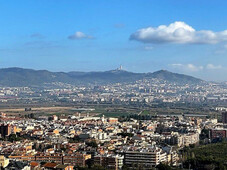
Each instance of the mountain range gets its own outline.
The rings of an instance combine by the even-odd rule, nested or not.
[[[89,83],[94,84],[100,85],[98,84],[119,83],[124,83],[133,82],[144,79],[156,78],[161,80],[165,80],[171,83],[184,84],[197,84],[205,82],[200,79],[190,76],[182,74],[174,73],[164,70],[157,71],[152,73],[136,73],[118,69],[114,70],[99,72],[80,72],[76,71],[70,72],[52,72],[45,70],[38,70],[19,68],[14,67],[12,68],[6,68],[0,69],[0,86],[7,86],[11,87],[20,86],[41,86],[47,83],[51,83],[58,82],[73,84],[78,85],[76,84],[81,84],[85,85]]]

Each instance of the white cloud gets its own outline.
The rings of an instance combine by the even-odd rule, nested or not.
[[[177,63],[179,64],[170,64],[171,66],[176,67],[181,67],[185,65],[181,64]]]
[[[220,65],[207,64],[206,69],[222,69],[222,66]]]
[[[196,66],[192,64],[187,64],[186,67],[188,70],[193,71],[198,71],[203,70],[203,66]]]
[[[219,32],[215,32],[208,30],[202,30],[198,31],[189,25],[183,22],[179,21],[177,21],[167,26],[165,25],[161,25],[155,28],[156,27],[149,27],[141,29],[137,31],[130,36],[130,40],[134,40],[139,41],[146,43],[151,43],[155,44],[162,43],[167,43],[188,44],[215,44],[221,42],[227,41],[227,30],[226,30]]]
[[[182,64],[176,63],[178,64],[172,64],[169,66],[173,66],[171,67],[179,69],[186,71],[195,72],[203,70],[205,68],[202,66],[198,66],[191,64]]]
[[[74,40],[83,39],[92,39],[95,37],[87,35],[84,33],[79,31],[74,34],[69,36],[68,35],[68,39]]]
[[[181,69],[179,70],[194,72],[201,71],[205,69],[208,70],[213,70],[222,69],[224,68],[220,65],[206,64],[208,65],[202,66],[197,66],[193,64],[182,64],[179,63],[175,64],[170,64],[170,66],[176,69]]]

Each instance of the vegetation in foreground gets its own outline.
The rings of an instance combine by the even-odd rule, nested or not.
[[[183,152],[183,159],[185,160],[184,165],[185,168],[196,169],[220,169],[224,170],[227,169],[227,142],[225,141],[226,142],[212,144],[204,145],[202,145],[198,147],[192,148],[194,149],[185,148]]]

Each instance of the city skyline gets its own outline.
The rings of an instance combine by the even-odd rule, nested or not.
[[[227,24],[224,22],[227,17],[225,10],[227,2],[219,0],[214,2],[200,1],[178,1],[174,0],[168,1],[140,1],[136,0],[131,2],[111,1],[106,2],[100,1],[55,1],[51,0],[45,1],[33,1],[23,0],[19,2],[9,2],[1,1],[0,9],[1,13],[0,20],[1,25],[0,32],[1,41],[0,46],[0,68],[15,67],[30,68],[39,70],[43,69],[53,71],[103,71],[115,69],[122,65],[125,70],[135,72],[153,72],[162,69],[194,76],[205,80],[226,81],[227,65],[226,66],[227,44]]]

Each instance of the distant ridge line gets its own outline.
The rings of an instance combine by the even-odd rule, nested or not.
[[[28,69],[17,67],[12,67],[8,68],[4,68],[0,69],[0,86],[43,86],[44,84],[58,82],[73,84],[77,85],[82,84],[86,85],[87,84],[97,84],[120,83],[125,83],[134,82],[138,80],[155,78],[161,80],[167,81],[171,83],[184,84],[195,84],[204,83],[205,81],[194,77],[182,74],[176,73],[171,72],[166,70],[161,70],[151,73],[140,73],[130,72],[122,69],[118,69],[106,71],[99,71],[83,72],[79,71],[61,72],[53,72],[46,70],[40,70]]]

